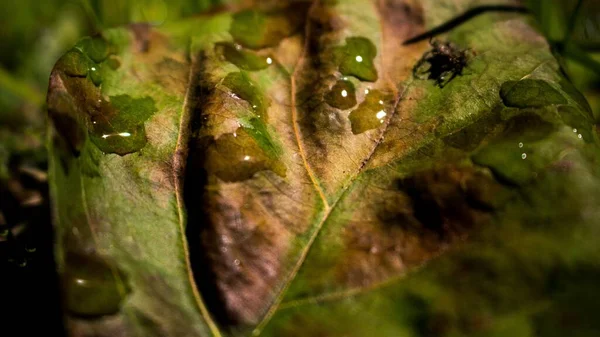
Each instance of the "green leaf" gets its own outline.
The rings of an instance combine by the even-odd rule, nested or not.
[[[600,204],[599,139],[587,102],[564,78],[545,41],[522,14],[487,12],[437,38],[451,42],[467,54],[467,66],[442,88],[433,80],[413,77],[413,68],[433,47],[425,41],[404,47],[402,42],[477,5],[479,1],[429,0],[405,7],[387,1],[316,1],[308,8],[265,5],[192,18],[155,27],[139,25],[104,31],[107,56],[83,41],[59,61],[51,76],[48,103],[52,123],[51,174],[58,257],[71,333],[84,336],[113,331],[132,336],[533,336],[541,331],[549,334],[595,336],[600,330],[595,316],[600,252],[596,243]],[[104,147],[100,140],[118,139],[118,145]],[[556,318],[576,316],[569,326]],[[579,301],[582,309],[571,309]]]

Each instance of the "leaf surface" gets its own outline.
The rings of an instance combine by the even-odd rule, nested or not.
[[[555,331],[553,317],[581,294],[567,291],[555,298],[561,283],[571,290],[598,274],[597,250],[589,236],[597,230],[598,178],[598,137],[594,120],[585,101],[562,76],[547,44],[520,13],[485,13],[439,37],[470,53],[466,69],[442,88],[434,81],[413,77],[413,67],[432,48],[426,41],[405,46],[401,42],[486,1],[348,1],[336,0],[260,6],[193,18],[159,27],[136,25],[104,32],[100,37],[82,41],[58,62],[51,78],[47,104],[56,131],[51,139],[53,192],[59,256],[71,332],[75,335],[206,336],[371,336],[535,335],[535,331]],[[599,327],[582,326],[583,334]]]

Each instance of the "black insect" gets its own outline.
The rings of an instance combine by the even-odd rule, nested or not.
[[[450,42],[443,42],[436,40],[430,40],[432,49],[424,54],[422,58],[417,63],[413,69],[413,74],[416,78],[423,79],[431,79],[435,80],[437,85],[442,88],[457,76],[462,75],[463,70],[467,65],[470,53],[470,51],[461,49]]]

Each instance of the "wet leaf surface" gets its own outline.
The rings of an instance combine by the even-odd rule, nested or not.
[[[599,141],[596,126],[584,100],[564,78],[546,43],[520,13],[485,13],[439,37],[473,53],[462,73],[440,87],[434,80],[413,77],[413,68],[431,48],[427,41],[406,46],[401,42],[478,5],[480,1],[334,1],[272,5],[266,4],[203,16],[155,27],[137,25],[104,31],[100,37],[83,40],[58,62],[51,76],[48,103],[51,125],[51,175],[59,268],[67,299],[78,299],[68,315],[70,332],[78,337],[105,334],[136,336],[532,336],[577,330],[583,336],[595,336],[600,327],[592,317],[598,302],[581,294],[598,279],[600,252],[596,244],[600,200]],[[98,293],[79,286],[77,280],[94,283]],[[93,261],[79,268],[76,261]]]

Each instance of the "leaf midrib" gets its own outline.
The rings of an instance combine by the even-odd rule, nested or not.
[[[304,44],[302,53],[298,62],[290,79],[291,83],[291,97],[292,119],[295,136],[304,165],[316,191],[319,195],[325,207],[325,213],[311,235],[300,256],[286,280],[284,285],[279,292],[262,320],[253,331],[253,335],[259,336],[279,308],[291,284],[304,263],[313,245],[320,233],[323,226],[328,220],[333,211],[341,200],[345,198],[346,194],[355,183],[357,178],[362,172],[372,158],[376,150],[383,140],[390,124],[396,113],[399,103],[402,99],[407,91],[412,81],[406,83],[401,93],[396,93],[397,96],[394,103],[389,117],[384,124],[379,136],[368,155],[361,162],[360,166],[350,178],[349,183],[344,186],[336,199],[330,204],[329,204],[321,186],[318,181],[307,159],[301,139],[297,116],[296,97],[297,93],[295,80],[299,69],[306,56],[310,32],[310,14],[318,4],[320,0],[315,0],[311,6],[307,19]],[[382,45],[384,45],[384,30],[382,30]],[[376,287],[382,286],[378,283]],[[383,52],[381,56],[383,59]]]

